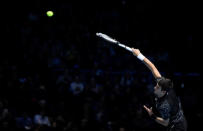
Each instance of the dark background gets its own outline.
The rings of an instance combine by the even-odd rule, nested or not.
[[[54,1],[56,0],[42,1],[37,0],[33,1],[7,2],[2,5],[1,21],[2,39],[0,51],[0,102],[2,103],[0,121],[0,128],[7,130],[15,130],[25,128],[19,124],[17,118],[22,117],[23,113],[27,113],[32,120],[36,114],[43,110],[50,119],[51,126],[45,128],[40,126],[33,122],[31,130],[110,130],[121,131],[122,126],[127,131],[151,129],[159,129],[157,124],[149,120],[146,113],[142,110],[142,105],[148,103],[150,106],[150,99],[153,80],[151,73],[145,66],[130,53],[119,47],[115,46],[96,37],[94,33],[99,32],[104,33],[131,47],[137,48],[154,63],[163,75],[173,79],[178,96],[180,96],[189,125],[189,131],[200,126],[199,124],[202,119],[202,111],[199,106],[201,102],[200,67],[200,44],[192,43],[193,30],[194,24],[193,7],[191,2],[177,2],[169,1],[165,2],[155,1],[140,1],[120,0],[106,1],[102,0],[94,1]],[[78,95],[73,95],[69,89],[76,76],[78,76],[85,89]],[[132,79],[130,84],[121,84],[122,78],[128,79],[129,74]],[[96,121],[96,117],[102,109],[104,119]],[[55,13],[53,17],[46,17],[46,11],[51,10]],[[98,93],[93,91],[97,84],[101,89]],[[91,86],[91,78],[95,79],[96,85]],[[42,99],[47,103],[43,106],[39,104]],[[58,121],[58,116],[62,116],[64,122]],[[88,121],[81,124],[82,119]],[[8,109],[8,113],[4,113],[5,109]],[[41,89],[42,84],[46,89]],[[54,128],[54,122],[58,125]],[[109,122],[114,124],[109,126]],[[101,74],[97,74],[100,70]],[[142,113],[135,114],[140,111]]]

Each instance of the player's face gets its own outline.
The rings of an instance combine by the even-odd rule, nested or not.
[[[160,96],[162,93],[161,88],[158,84],[158,82],[154,88],[154,94],[158,96]]]

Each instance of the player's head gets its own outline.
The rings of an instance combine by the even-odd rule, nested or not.
[[[161,97],[165,95],[170,89],[171,88],[173,87],[173,83],[170,79],[164,78],[163,77],[159,79],[158,78],[156,86],[154,87],[154,91],[155,95],[158,95],[156,96]]]

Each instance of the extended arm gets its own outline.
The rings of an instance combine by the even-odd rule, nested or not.
[[[132,48],[132,51],[133,55],[137,56],[137,57],[143,61],[145,65],[149,68],[155,78],[157,78],[161,77],[161,75],[153,63],[147,58],[142,55],[138,49],[136,49]]]

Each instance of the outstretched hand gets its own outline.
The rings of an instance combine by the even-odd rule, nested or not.
[[[153,113],[152,108],[153,107],[149,108],[144,105],[145,106],[143,106],[146,111],[147,111],[149,115],[150,117]]]

